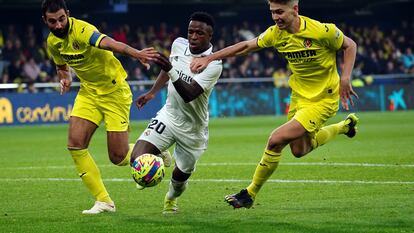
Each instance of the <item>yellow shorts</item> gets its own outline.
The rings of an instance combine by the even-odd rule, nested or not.
[[[336,115],[339,108],[339,98],[338,89],[332,93],[327,94],[324,98],[316,101],[311,101],[305,98],[298,96],[293,93],[292,92],[291,101],[288,114],[288,120],[293,118],[299,122],[311,135],[317,133],[324,125],[328,119]]]
[[[130,109],[132,101],[132,94],[128,83],[125,81],[120,84],[118,89],[111,93],[103,95],[98,95],[89,91],[86,89],[81,87],[75,100],[73,109],[70,116],[74,116],[94,122],[98,127],[103,119],[105,122],[106,131],[127,131],[129,126],[129,121]]]

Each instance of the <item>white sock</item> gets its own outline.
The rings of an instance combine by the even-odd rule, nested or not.
[[[178,197],[184,192],[187,187],[188,181],[177,181],[173,179],[171,179],[169,187],[169,190],[167,194],[167,198],[170,199],[174,199]]]

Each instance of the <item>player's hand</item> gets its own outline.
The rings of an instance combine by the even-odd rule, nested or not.
[[[145,48],[141,50],[138,51],[137,59],[145,66],[148,71],[150,69],[150,65],[149,63],[150,61],[154,61],[159,55],[158,51],[156,50],[152,47],[148,48]]]
[[[161,53],[159,53],[159,55],[154,61],[162,70],[168,73],[172,68],[172,66],[171,62],[170,62],[168,57]]]
[[[62,78],[60,81],[60,94],[62,95],[70,90],[70,85],[71,87],[72,82],[71,78]]]
[[[138,97],[135,101],[135,103],[138,109],[141,109],[144,105],[155,97],[155,95],[148,92]]]
[[[357,99],[359,98],[356,92],[352,89],[352,85],[351,84],[350,79],[345,78],[341,78],[340,87],[340,95],[341,103],[342,107],[346,110],[349,110],[349,104],[350,102],[351,106],[354,106],[354,102],[353,101],[352,96],[356,97]]]
[[[190,66],[190,70],[194,73],[196,74],[201,72],[206,68],[209,63],[209,61],[207,57],[201,57],[197,58],[194,58],[191,63]]]

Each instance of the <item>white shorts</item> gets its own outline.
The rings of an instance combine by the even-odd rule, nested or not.
[[[176,122],[173,124],[172,122],[163,110],[158,112],[156,117],[152,118],[147,127],[141,135],[138,140],[141,140],[149,142],[155,146],[161,151],[164,151],[170,147],[175,141],[176,145],[173,155],[175,159],[176,165],[182,172],[190,174],[195,171],[196,163],[207,148],[208,142],[208,127],[194,129],[194,127],[191,122]]]

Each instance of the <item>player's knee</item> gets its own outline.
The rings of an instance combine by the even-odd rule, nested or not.
[[[130,160],[130,164],[132,164],[135,160],[137,158],[141,155],[144,154],[137,149],[135,147],[131,154]]]
[[[283,149],[284,145],[282,142],[282,140],[278,137],[274,135],[271,135],[269,138],[268,143],[268,147],[266,147],[270,150],[275,151],[281,151]]]
[[[73,140],[69,140],[67,146],[67,147],[69,150],[74,149],[82,149],[87,147],[82,143],[79,141]]]
[[[119,151],[113,151],[109,152],[109,158],[112,163],[116,165],[120,164],[125,158],[125,157],[127,154],[127,152],[124,153]]]
[[[291,151],[294,156],[294,157],[299,158],[304,157],[302,156],[306,155],[306,152],[304,151],[300,148],[291,148]]]

